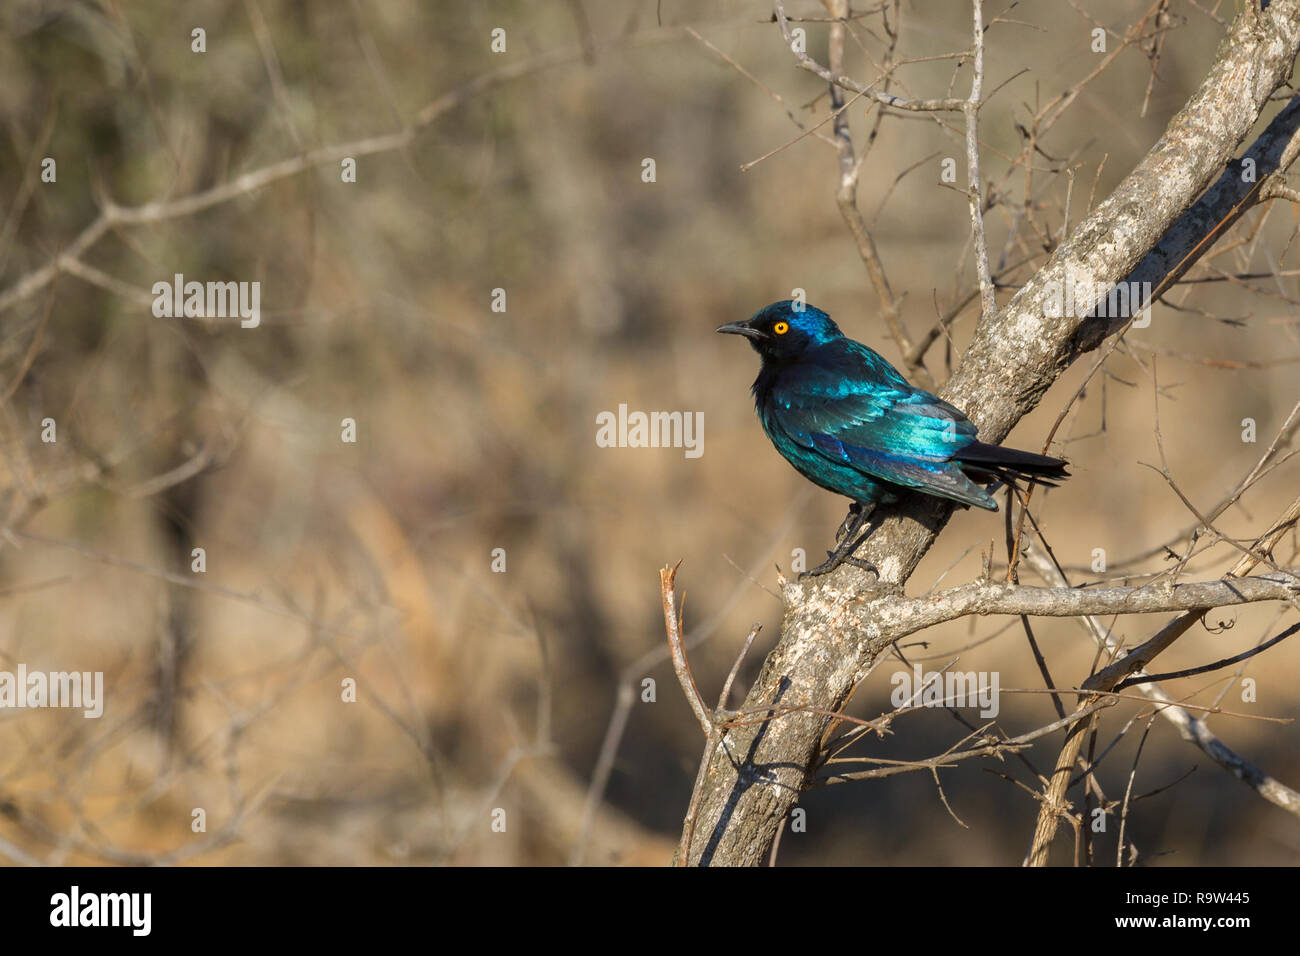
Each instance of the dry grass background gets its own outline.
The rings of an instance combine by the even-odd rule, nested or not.
[[[778,104],[676,26],[688,23],[814,122],[826,117],[822,84],[795,68],[761,2],[662,3],[621,1],[583,4],[596,52],[475,96],[397,150],[360,159],[356,185],[328,164],[192,216],[111,232],[83,260],[134,290],[106,289],[70,275],[8,310],[0,337],[0,385],[19,381],[3,415],[7,537],[1,545],[0,668],[104,670],[108,702],[99,722],[59,711],[0,713],[0,842],[9,861],[122,862],[159,857],[201,863],[559,863],[570,859],[622,669],[664,641],[656,569],[681,557],[688,632],[709,621],[712,635],[691,658],[702,688],[717,688],[752,621],[765,622],[742,685],[780,630],[772,564],[827,546],[844,502],[808,487],[767,445],[747,396],[756,357],[713,330],[801,287],[849,333],[899,361],[834,201],[835,154],[808,137],[741,174],[737,169],[797,134]],[[44,264],[96,216],[96,189],[125,205],[188,195],[308,148],[391,131],[441,93],[519,58],[578,45],[581,24],[569,3],[18,1],[0,11],[0,192],[6,217],[0,290]],[[1018,864],[1037,808],[1026,793],[969,762],[943,776],[951,818],[926,773],[807,793],[808,831],[783,840],[782,863]],[[1064,564],[1086,566],[1099,546],[1114,562],[1171,538],[1192,519],[1154,471],[1152,380],[1130,356],[1115,355],[1062,434],[1075,478],[1037,500],[1038,519]],[[939,156],[961,156],[959,127],[908,116],[883,123],[860,189],[908,326],[919,332],[972,281],[965,196],[938,183]],[[1135,791],[1183,782],[1137,805],[1129,822],[1137,846],[1158,864],[1274,864],[1295,861],[1300,830],[1159,723],[1146,744]],[[1296,364],[1229,369],[1160,354],[1161,420],[1171,471],[1192,500],[1208,508],[1251,468],[1297,399]],[[1053,157],[1078,154],[1072,220],[1132,167],[1194,87],[1221,34],[1212,19],[1178,0],[1145,119],[1138,115],[1152,66],[1132,49],[1086,89],[1042,146]],[[686,804],[701,740],[667,666],[655,667],[658,702],[635,704],[585,851],[589,862],[666,863]],[[1014,122],[1094,69],[1088,20],[1065,4],[1021,5],[987,32],[990,87],[1018,73],[981,114],[986,179],[999,179],[1021,146]],[[1184,287],[1132,341],[1159,351],[1249,363],[1300,355],[1294,276]],[[263,325],[154,318],[137,295],[179,271],[191,279],[261,280]],[[704,451],[597,448],[595,415],[618,407],[704,412]],[[1278,203],[1238,231],[1257,239],[1213,261],[1225,272],[1286,272],[1300,260],[1292,211]],[[971,580],[1001,518],[956,515],[910,588]],[[1191,634],[1160,662],[1162,671],[1227,656],[1278,630],[1276,607],[1229,612],[1233,630]],[[1218,734],[1284,781],[1300,785],[1295,726],[1216,718]],[[966,48],[965,5],[903,4],[901,55],[920,57]],[[1249,663],[1259,703],[1224,705],[1284,718],[1300,716],[1294,642]],[[1003,686],[1041,686],[1018,626],[962,654],[960,669],[1000,670]],[[868,751],[886,757],[930,756],[964,732],[945,712],[914,716]],[[1082,681],[1094,652],[1076,621],[1046,620],[1035,628],[1058,684]],[[1251,538],[1295,495],[1294,461],[1266,478],[1221,525]],[[1067,373],[1008,441],[1035,449],[1092,359]],[[932,665],[1006,622],[982,619],[925,633]],[[1053,719],[1046,697],[1006,696],[999,724],[1017,733]],[[952,63],[936,61],[903,74],[911,94],[943,95]],[[856,693],[852,712],[870,717],[888,707],[888,665]],[[1129,734],[1101,774],[1109,793],[1121,796],[1139,734]],[[144,483],[206,452],[213,460],[196,477],[151,495]],[[1146,8],[1095,1],[1090,14],[1122,33]],[[1223,682],[1213,674],[1169,685],[1207,704]],[[1040,219],[1059,229],[1064,179],[1044,191]],[[263,19],[284,88],[277,98],[254,26]],[[1206,579],[1232,560],[1223,546],[1189,568]],[[58,183],[24,185],[47,154],[58,159]],[[954,324],[951,353],[959,356],[976,311]],[[990,214],[990,247],[1000,251],[1008,220]],[[1136,616],[1117,628],[1135,639],[1157,622]],[[507,29],[507,54],[488,52],[493,27]],[[59,421],[56,445],[38,440],[43,417]],[[1041,769],[1055,756],[1052,739],[1029,752]],[[194,546],[207,549],[207,574],[188,571]],[[359,422],[358,444],[340,442],[342,418]],[[810,53],[824,50],[825,25],[809,24]],[[207,54],[189,51],[194,26],[207,29]],[[208,834],[190,832],[193,808],[207,810]],[[358,703],[339,700],[345,677],[359,681]],[[1259,444],[1241,442],[1245,417],[1258,422]],[[657,183],[640,182],[645,156],[657,160]],[[505,548],[507,573],[491,573],[492,549]],[[1114,829],[1099,842],[1102,862],[1114,858]],[[942,378],[945,346],[937,343],[928,364]],[[496,287],[507,289],[508,311],[489,310]],[[508,813],[504,835],[489,827],[496,807]],[[874,76],[851,45],[852,72]],[[1104,722],[1105,740],[1134,712]],[[995,768],[1033,782],[1016,762]]]

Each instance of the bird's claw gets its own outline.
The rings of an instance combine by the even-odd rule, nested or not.
[[[835,533],[835,539],[837,543],[841,541],[853,529],[861,514],[862,506],[856,502],[850,505],[848,512]],[[833,552],[828,552],[829,556]]]
[[[879,569],[873,563],[868,560],[855,557],[845,557],[844,562],[865,571],[871,572],[879,579],[881,576]]]
[[[836,533],[837,547],[832,551],[827,551],[828,559],[816,568],[799,573],[798,580],[823,575],[833,571],[845,562],[864,570],[870,571],[880,577],[878,569],[870,562],[853,556],[869,535],[870,528],[863,532],[863,525],[868,523],[869,513],[860,502],[853,502],[850,506],[848,513]]]
[[[828,560],[816,568],[799,573],[797,580],[802,582],[804,579],[824,575],[833,571],[843,564],[849,564],[860,569],[874,573],[879,580],[880,573],[877,567],[868,560],[855,557],[851,555],[839,555],[835,552],[827,551]]]

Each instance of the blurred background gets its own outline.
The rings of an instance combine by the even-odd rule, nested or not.
[[[737,680],[737,702],[780,633],[775,567],[827,549],[846,502],[808,485],[771,449],[752,412],[756,355],[713,329],[802,289],[848,333],[903,364],[836,203],[837,157],[828,143],[826,86],[796,66],[764,2],[551,2],[11,0],[0,11],[0,330],[5,528],[0,547],[0,669],[103,671],[107,704],[99,721],[69,710],[0,710],[0,856],[5,862],[311,864],[666,864],[676,842],[703,742],[664,655],[658,568],[677,561],[694,676],[712,698],[752,624],[765,625]],[[1155,471],[1155,381],[1167,466],[1191,501],[1208,511],[1255,467],[1298,399],[1296,211],[1276,203],[1250,214],[1109,360],[1057,434],[1075,477],[1035,500],[1035,516],[1074,583],[1168,570],[1163,543],[1182,554],[1195,519]],[[990,248],[1005,303],[1071,225],[1139,161],[1209,68],[1231,3],[986,4],[986,95],[980,126]],[[959,115],[879,115],[859,100],[848,111],[862,166],[859,200],[913,337],[968,301],[925,360],[940,383],[960,356],[977,312]],[[1061,742],[1054,734],[1014,761],[968,761],[942,775],[950,816],[928,772],[807,792],[807,830],[782,839],[780,864],[1019,864],[1034,828],[1033,769],[1048,771]],[[1290,864],[1300,850],[1300,821],[1260,799],[1156,719],[1135,776],[1127,833],[1148,864]],[[871,83],[893,62],[892,90],[919,98],[969,93],[970,9],[964,4],[887,3],[854,8],[845,71]],[[1018,622],[978,618],[925,632],[905,652],[926,666],[1000,672],[1002,688],[1043,686]],[[1300,717],[1294,641],[1233,669],[1168,683],[1171,694],[1257,716]],[[1271,605],[1216,612],[1156,663],[1171,671],[1236,654],[1289,625],[1295,612]],[[976,578],[983,549],[1005,564],[1001,516],[959,512],[908,585],[911,594]],[[179,272],[188,280],[261,282],[261,320],[154,317],[151,287]],[[703,413],[702,456],[677,448],[598,448],[597,415],[628,409]],[[1297,726],[1219,716],[1210,725],[1231,746],[1289,785],[1300,786]],[[896,759],[931,757],[967,733],[943,710],[908,716],[857,753]],[[1298,463],[1283,460],[1217,522],[1225,533],[1253,540],[1295,495]],[[1149,710],[1134,702],[1105,715],[1096,752],[1134,721],[1097,773],[1107,798],[1122,799]],[[1085,679],[1096,650],[1077,620],[1036,620],[1035,633],[1059,686]],[[1095,359],[1089,355],[1059,381],[1008,442],[1036,450]],[[1005,694],[996,726],[1012,736],[1055,720],[1049,697]],[[858,688],[849,712],[869,718],[889,709],[891,662]],[[1190,561],[1184,579],[1221,575],[1238,553],[1223,544]],[[1115,633],[1140,642],[1162,619],[1129,616]],[[825,62],[828,24],[806,21],[808,53]],[[1115,861],[1117,820],[1094,839],[1099,864]],[[104,223],[102,209],[151,204],[152,212]],[[791,16],[825,18],[810,0],[788,4]],[[957,184],[942,182],[944,159],[956,159]],[[1294,533],[1275,552],[1294,566]],[[1053,860],[1071,862],[1068,833]]]

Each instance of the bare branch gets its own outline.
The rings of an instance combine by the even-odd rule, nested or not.
[[[906,111],[925,112],[947,111],[958,112],[964,109],[965,100],[954,98],[947,98],[923,100],[903,98],[860,83],[850,78],[835,73],[815,61],[795,44],[782,0],[774,0],[774,13],[786,43],[802,68],[817,75],[828,83],[849,91],[871,97],[882,105]]]
[[[677,610],[674,591],[674,581],[679,564],[660,570],[662,601],[668,642],[671,649],[674,668],[688,702],[705,734],[710,735],[714,728],[714,723],[696,685],[685,654],[681,632],[681,619]]]
[[[885,598],[862,605],[862,611],[852,612],[865,623],[869,617],[874,619],[870,625],[894,640],[934,625],[968,615],[990,615],[1001,614],[1062,617],[1090,615],[1153,613],[1183,610],[1202,613],[1210,608],[1274,600],[1290,600],[1300,593],[1300,577],[1295,573],[1276,573],[1265,576],[1168,585],[1155,584],[1127,587],[1057,588],[978,582],[912,599]]]
[[[968,194],[973,234],[975,259],[981,298],[981,322],[987,322],[995,316],[997,309],[990,269],[983,217],[983,203],[980,167],[978,129],[978,113],[980,108],[984,73],[984,54],[982,0],[972,0],[973,16],[973,76],[969,98],[963,103],[968,177]]]

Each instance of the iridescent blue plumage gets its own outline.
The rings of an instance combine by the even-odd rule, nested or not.
[[[807,305],[797,312],[791,300],[771,304],[746,322],[723,325],[716,331],[744,335],[762,358],[762,367],[752,389],[762,427],[776,448],[800,473],[822,487],[850,498],[857,504],[851,517],[867,506],[893,501],[909,489],[949,499],[962,505],[997,510],[997,503],[982,484],[1028,480],[1048,484],[1067,475],[1062,460],[978,442],[974,424],[958,409],[934,395],[909,385],[896,369],[871,348],[844,336],[826,313]]]

